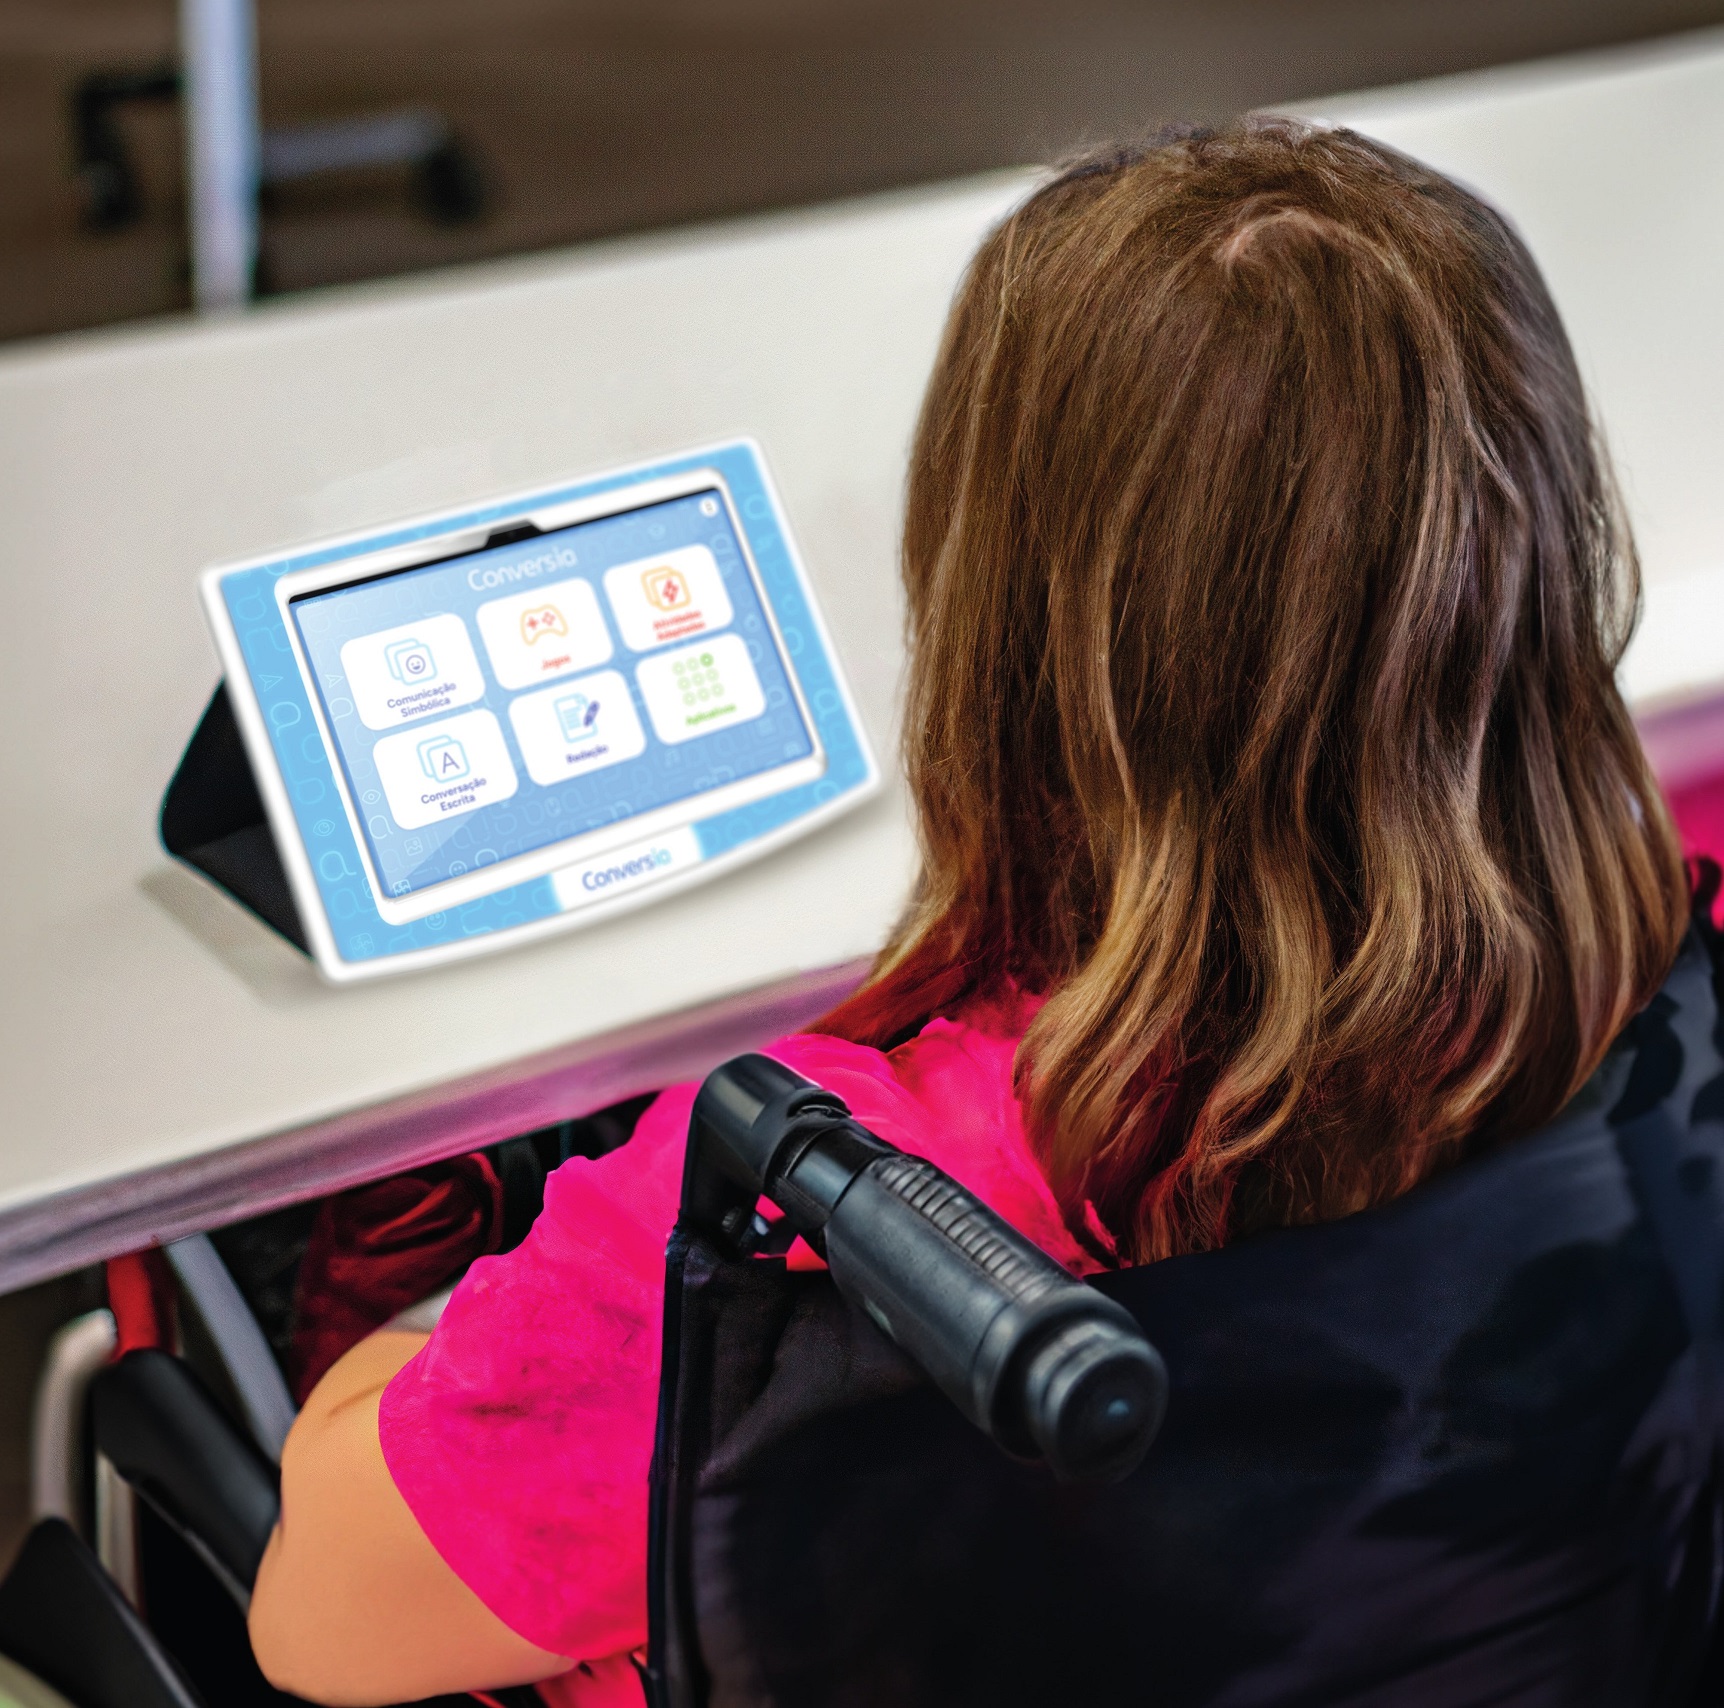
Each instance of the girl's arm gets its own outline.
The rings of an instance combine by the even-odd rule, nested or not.
[[[379,1401],[389,1381],[425,1343],[425,1335],[383,1330],[351,1349],[317,1384],[287,1439],[282,1462],[282,1515],[261,1563],[248,1621],[259,1667],[275,1687],[319,1703],[345,1705],[391,1704],[462,1690],[534,1682],[568,1670],[571,1660],[538,1648],[505,1626],[454,1573],[433,1547],[397,1490],[385,1463],[379,1439]]]

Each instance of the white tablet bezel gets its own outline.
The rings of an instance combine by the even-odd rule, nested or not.
[[[275,600],[288,638],[380,918],[389,925],[408,924],[587,860],[611,850],[673,830],[817,779],[825,772],[827,755],[786,649],[728,486],[720,472],[711,468],[526,512],[506,523],[418,545],[418,549],[392,548],[285,575],[276,583]],[[322,696],[290,609],[296,598],[438,563],[482,547],[492,532],[529,522],[543,534],[714,489],[720,493],[801,717],[814,749],[810,755],[716,789],[493,863],[404,896],[385,893],[358,805],[352,798],[336,738],[326,719]]]
[[[783,637],[728,480],[719,469],[702,464],[683,473],[628,483],[626,469],[590,476],[606,490],[559,503],[545,503],[542,489],[486,501],[484,524],[461,526],[478,506],[464,505],[383,528],[374,527],[318,543],[319,554],[411,528],[418,538],[371,552],[360,552],[279,578],[276,608],[330,767],[374,904],[383,923],[401,922],[385,907],[408,899],[383,896],[341,764],[285,602],[295,594],[436,561],[482,546],[494,533],[530,520],[543,531],[716,487],[723,498],[815,752],[801,760],[678,804],[666,825],[647,814],[484,867],[482,896],[581,864],[597,855],[743,804],[732,789],[758,800],[818,777],[827,769],[826,748]],[[865,766],[864,779],[841,794],[747,841],[642,885],[484,934],[359,960],[341,956],[222,583],[233,574],[280,562],[280,551],[212,567],[200,577],[200,591],[241,731],[309,945],[319,968],[332,982],[350,982],[434,965],[595,923],[705,881],[801,836],[878,792],[880,772],[757,442],[742,439],[713,450],[746,448],[771,504],[775,524]],[[457,879],[430,887],[437,903],[411,913],[415,919],[458,905],[450,893]]]

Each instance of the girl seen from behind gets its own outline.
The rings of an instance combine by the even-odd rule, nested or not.
[[[862,1123],[946,1169],[1079,1274],[1143,1264],[1356,1215],[1535,1132],[1568,1104],[1671,972],[1690,911],[1677,845],[1613,676],[1638,604],[1636,563],[1561,324],[1528,251],[1495,211],[1441,177],[1357,135],[1273,121],[1085,158],[1041,187],[986,240],[957,297],[912,449],[903,553],[911,661],[903,750],[924,856],[914,900],[862,990],[813,1029],[769,1052],[843,1095]],[[273,1680],[315,1701],[369,1703],[534,1680],[552,1703],[639,1702],[630,1655],[645,1639],[646,1479],[657,1385],[664,1242],[674,1220],[692,1086],[664,1092],[622,1151],[560,1169],[525,1245],[474,1265],[433,1337],[379,1333],[333,1368],[307,1405],[283,1462],[283,1515],[252,1604],[253,1644]]]

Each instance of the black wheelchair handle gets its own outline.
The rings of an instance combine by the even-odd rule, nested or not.
[[[826,1256],[836,1286],[901,1347],[970,1420],[1016,1456],[1043,1460],[1064,1480],[1113,1481],[1131,1472],[1147,1452],[1165,1412],[1167,1378],[1163,1362],[1128,1312],[1070,1274],[933,1164],[903,1152],[856,1123],[840,1099],[764,1056],[739,1057],[710,1074],[696,1099],[685,1180],[684,1211],[740,1255],[764,1231],[753,1209],[762,1194],[784,1210],[786,1222]]]

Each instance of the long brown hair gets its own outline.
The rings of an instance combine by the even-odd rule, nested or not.
[[[1442,176],[1349,132],[1270,120],[1082,160],[1034,194],[985,241],[956,300],[913,445],[903,555],[912,648],[904,751],[924,849],[919,891],[865,987],[822,1026],[874,1043],[1007,981],[1049,997],[1019,1049],[1018,1088],[1046,1174],[1075,1228],[1090,1202],[1129,1258],[1205,1249],[1249,1227],[1333,1218],[1394,1196],[1474,1146],[1526,1131],[1558,1111],[1669,970],[1687,913],[1681,858],[1613,675],[1639,604],[1638,570],[1562,325],[1530,254],[1499,214]]]

